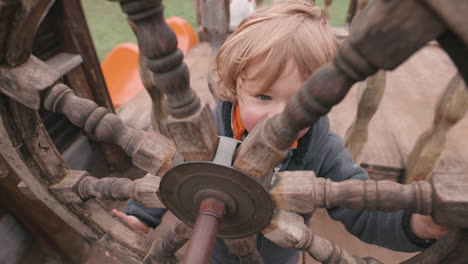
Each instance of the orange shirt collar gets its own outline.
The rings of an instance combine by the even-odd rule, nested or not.
[[[232,124],[234,139],[241,140],[246,131],[245,127],[242,121],[240,116],[240,112],[239,108],[237,104],[234,105],[234,106],[232,118]],[[296,139],[290,148],[297,148],[298,144],[298,142]]]

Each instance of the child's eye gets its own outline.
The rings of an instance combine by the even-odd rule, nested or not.
[[[271,96],[260,94],[262,95],[256,95],[256,98],[263,101],[271,101],[272,99],[272,97]]]

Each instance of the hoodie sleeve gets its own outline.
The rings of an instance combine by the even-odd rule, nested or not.
[[[167,210],[166,208],[150,208],[137,201],[130,199],[127,204],[125,208],[125,214],[134,216],[146,224],[153,229],[157,227],[161,222],[162,217]]]
[[[333,208],[328,210],[329,215],[334,219],[343,223],[348,231],[360,239],[368,243],[378,245],[393,250],[407,252],[414,252],[423,250],[432,244],[432,241],[421,240],[411,233],[409,226],[409,221],[411,213],[405,211],[401,211],[389,213],[353,210],[345,208]],[[342,181],[350,179],[368,180],[368,176],[365,170],[360,167],[355,165],[350,154],[345,148],[340,138],[330,131],[328,138],[323,150],[326,154],[318,173],[318,177],[328,178],[334,181]]]

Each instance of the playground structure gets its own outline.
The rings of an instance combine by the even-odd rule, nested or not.
[[[298,132],[325,114],[344,97],[352,84],[371,76],[361,94],[360,110],[347,135],[347,145],[356,160],[367,158],[362,150],[369,121],[379,104],[383,88],[386,74],[378,69],[392,70],[432,39],[436,39],[454,62],[459,72],[450,83],[437,111],[435,124],[418,142],[406,166],[411,175],[429,176],[439,160],[447,131],[458,122],[466,111],[468,36],[463,21],[468,9],[466,1],[443,3],[435,1],[373,1],[352,24],[349,37],[344,39],[336,58],[313,74],[283,113],[260,124],[238,148],[236,142],[218,137],[208,106],[202,106],[199,99],[188,83],[188,74],[181,51],[176,48],[175,37],[164,21],[160,1],[135,1],[120,2],[135,28],[141,54],[142,76],[153,75],[154,82],[143,77],[145,85],[157,106],[163,91],[167,98],[168,119],[159,119],[160,112],[153,113],[154,131],[144,131],[129,127],[115,115],[101,77],[86,93],[83,80],[84,71],[97,71],[96,65],[80,55],[64,54],[49,57],[47,63],[31,54],[36,28],[45,13],[55,11],[55,19],[69,20],[64,26],[74,25],[72,8],[79,9],[79,3],[72,1],[60,1],[49,11],[52,1],[1,1],[2,11],[13,19],[0,21],[0,27],[7,30],[0,40],[3,47],[1,73],[0,135],[1,153],[12,169],[22,179],[21,189],[40,200],[88,240],[104,246],[116,256],[129,263],[171,262],[175,259],[174,252],[192,237],[184,258],[186,263],[204,263],[209,256],[209,250],[197,250],[196,246],[209,248],[208,243],[217,233],[218,219],[203,215],[204,209],[226,220],[219,225],[219,236],[225,236],[231,251],[240,257],[241,263],[262,263],[250,234],[260,231],[278,245],[306,250],[316,261],[332,263],[378,263],[377,260],[352,257],[338,246],[312,233],[295,213],[313,212],[315,208],[342,206],[357,209],[392,211],[404,209],[433,216],[437,223],[452,226],[452,230],[432,247],[404,263],[461,263],[465,260],[468,209],[466,172],[434,174],[429,181],[412,181],[416,176],[406,177],[412,184],[406,185],[386,181],[346,182],[336,183],[313,177],[311,172],[285,172],[274,175],[280,180],[270,189],[272,167],[282,159]],[[119,168],[128,159],[113,144],[119,145],[134,165],[148,174],[138,179],[92,177],[88,172],[72,170],[63,160],[42,122],[37,110],[45,111],[62,113],[75,125],[83,128],[90,137],[101,142],[110,164]],[[180,220],[158,240],[152,241],[108,213],[100,199],[129,199],[136,199],[150,206],[167,206]],[[233,174],[235,186],[212,185],[224,169]],[[226,33],[207,27],[210,43],[216,50]],[[240,219],[237,207],[259,214],[258,222]],[[189,193],[193,186],[183,184],[190,182],[204,185],[199,193]],[[68,86],[60,77],[71,72],[81,77],[81,81],[67,77]],[[240,199],[254,192],[262,194],[252,198],[253,204]],[[196,225],[211,221],[202,234]],[[75,25],[74,30],[60,32],[71,35],[80,28]],[[96,102],[76,96],[69,86],[74,87],[76,94],[92,99]],[[242,227],[236,230],[225,223],[233,223]],[[402,48],[395,39],[406,39]],[[401,18],[390,21],[382,19],[389,16]],[[76,43],[70,42],[68,49],[78,48]],[[157,39],[145,32],[158,32]],[[196,221],[200,203],[201,217]],[[180,181],[178,174],[190,180]],[[93,44],[82,39],[84,46]],[[385,25],[386,35],[379,30]],[[386,44],[387,50],[376,49]],[[159,187],[160,197],[155,194]],[[454,167],[464,169],[457,163]]]

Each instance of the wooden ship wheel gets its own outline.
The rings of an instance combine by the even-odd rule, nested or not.
[[[468,2],[461,0],[447,2],[428,0],[389,1],[375,0],[365,8],[352,24],[349,37],[344,39],[335,58],[315,72],[290,101],[282,113],[259,124],[243,142],[219,136],[209,106],[203,105],[189,83],[189,72],[174,35],[164,20],[161,0],[124,0],[118,1],[137,37],[140,53],[140,65],[144,81],[155,101],[162,92],[167,99],[167,118],[159,129],[144,131],[130,127],[115,115],[111,106],[78,96],[61,78],[75,64],[83,61],[75,56],[62,58],[60,67],[54,67],[54,61],[47,63],[32,54],[33,38],[40,22],[52,5],[53,0],[1,0],[0,8],[0,153],[23,182],[19,185],[30,192],[88,241],[100,244],[125,263],[178,263],[174,253],[188,241],[183,263],[208,263],[215,237],[224,238],[230,251],[238,256],[240,263],[264,263],[256,249],[253,234],[260,232],[276,244],[305,251],[320,263],[380,263],[377,259],[353,257],[345,249],[311,232],[297,213],[312,213],[317,208],[331,208],[337,206],[361,210],[390,212],[404,209],[416,213],[432,216],[436,223],[449,226],[451,230],[433,246],[403,263],[466,263],[468,244],[468,174],[453,175],[435,174],[426,181],[438,156],[448,129],[461,119],[467,107],[468,55],[468,29],[465,16],[468,12]],[[420,140],[411,156],[414,171],[423,176],[405,185],[390,181],[356,180],[337,182],[315,177],[312,171],[272,172],[275,165],[286,157],[287,150],[301,130],[312,125],[343,99],[352,85],[371,76],[369,88],[385,75],[379,70],[393,70],[430,40],[436,40],[452,59],[459,72],[451,81],[437,111],[435,126]],[[88,172],[72,170],[62,157],[49,136],[39,113],[41,109],[65,115],[71,123],[83,129],[88,136],[108,147],[118,144],[134,165],[148,174],[138,179],[95,177]],[[109,213],[102,200],[124,200],[132,198],[150,207],[166,207],[180,220],[159,239],[152,241],[140,232]],[[364,143],[367,124],[381,97],[382,92],[368,89],[363,92],[362,109],[347,136],[347,145],[356,159]]]

